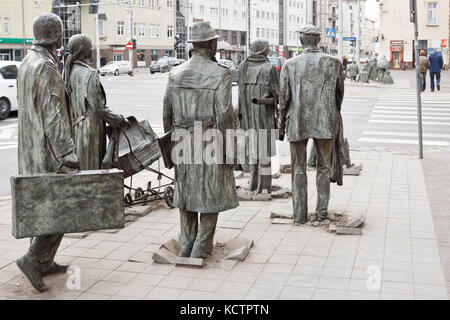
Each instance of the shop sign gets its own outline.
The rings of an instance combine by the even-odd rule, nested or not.
[[[400,52],[404,50],[404,41],[402,40],[392,40],[391,43],[390,47],[390,51],[395,52]]]
[[[22,44],[24,43],[24,39],[22,38],[0,38],[0,44],[6,43],[11,44]],[[32,44],[33,40],[34,39],[25,39],[25,43],[28,44]]]

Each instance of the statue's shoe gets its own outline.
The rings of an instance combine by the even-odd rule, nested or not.
[[[17,260],[16,259],[16,264],[18,267],[20,269],[30,282],[34,288],[40,292],[44,292],[48,290],[48,288],[44,283],[42,279],[40,271],[38,265],[34,264],[26,255],[21,258]]]
[[[41,276],[44,277],[52,274],[61,273],[65,273],[67,270],[69,266],[70,265],[61,265],[53,261],[49,263],[42,266],[41,269]]]
[[[294,219],[294,224],[298,224],[296,225],[301,224],[306,224],[308,221],[307,217],[306,219],[302,219],[298,221],[295,221]]]
[[[325,220],[326,219],[327,219],[328,214],[316,214],[317,220],[317,221],[321,222]]]

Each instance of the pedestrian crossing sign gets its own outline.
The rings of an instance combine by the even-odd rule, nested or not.
[[[326,37],[330,37],[332,38],[336,37],[336,33],[335,28],[327,28],[326,31]]]

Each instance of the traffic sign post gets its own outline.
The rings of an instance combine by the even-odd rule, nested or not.
[[[418,128],[419,150],[419,158],[423,160],[423,145],[422,122],[422,116],[421,93],[421,87],[422,87],[419,64],[419,48],[418,33],[417,10],[417,0],[410,0],[410,19],[414,24],[414,41],[415,53],[416,75],[416,87],[417,101],[418,123]]]

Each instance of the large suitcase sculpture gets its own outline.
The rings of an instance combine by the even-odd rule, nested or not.
[[[123,180],[124,176],[123,171],[115,169],[105,170],[80,171],[75,173],[59,174],[54,173],[38,174],[29,176],[21,175],[11,177],[12,205],[12,233],[15,238],[21,238],[107,229],[124,228]]]

